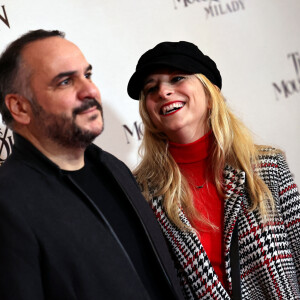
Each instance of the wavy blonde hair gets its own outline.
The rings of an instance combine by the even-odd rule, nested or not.
[[[270,207],[272,212],[274,211],[274,202],[271,192],[255,170],[261,150],[268,146],[259,146],[255,145],[249,131],[240,120],[237,119],[228,107],[225,100],[218,87],[213,84],[202,74],[195,74],[202,84],[211,107],[211,113],[207,120],[215,138],[209,158],[209,163],[212,169],[214,182],[219,194],[224,197],[223,183],[221,175],[226,164],[244,171],[246,175],[247,188],[251,201],[251,210],[258,208],[262,215],[266,217],[270,215]],[[182,207],[189,219],[192,220],[196,218],[202,222],[209,225],[213,225],[196,211],[193,201],[192,193],[187,180],[183,175],[168,149],[168,140],[165,134],[157,130],[150,118],[146,106],[146,101],[142,92],[139,106],[139,110],[144,126],[144,136],[139,150],[142,160],[133,172],[142,189],[143,194],[147,201],[156,196],[163,196],[163,207],[170,220],[177,226],[182,229],[187,229],[180,219],[178,212],[178,207]]]

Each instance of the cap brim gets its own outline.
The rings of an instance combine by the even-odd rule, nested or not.
[[[165,57],[160,57],[159,60],[151,61],[148,65],[146,64],[141,68],[137,69],[135,73],[131,77],[128,84],[127,89],[128,95],[135,100],[139,100],[140,96],[146,77],[154,71],[161,67],[169,67],[180,70],[190,73],[204,73],[212,82],[214,77],[210,70],[204,65],[202,63],[200,68],[199,61],[194,60],[187,56],[169,55]]]

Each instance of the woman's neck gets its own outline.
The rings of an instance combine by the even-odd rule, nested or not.
[[[183,144],[176,143],[172,142],[169,142],[169,150],[174,159],[178,164],[183,163],[191,163],[199,161],[204,159],[208,157],[211,146],[213,142],[213,135],[212,131],[210,131],[199,139],[191,143]]]

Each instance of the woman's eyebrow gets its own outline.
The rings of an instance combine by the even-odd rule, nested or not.
[[[146,79],[143,85],[145,86],[146,85],[152,82],[154,82],[154,79],[152,78],[148,78],[150,79]]]

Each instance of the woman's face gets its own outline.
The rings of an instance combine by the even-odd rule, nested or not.
[[[170,141],[183,144],[194,142],[205,134],[209,130],[207,121],[209,104],[203,86],[199,79],[194,75],[184,73],[184,72],[168,68],[164,68],[156,71],[147,77],[144,83],[143,92],[145,96],[146,106],[149,115],[156,128],[165,133]]]

